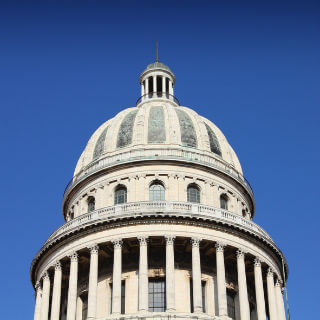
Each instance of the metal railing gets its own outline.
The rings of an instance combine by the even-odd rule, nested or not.
[[[250,220],[232,212],[211,206],[194,203],[170,201],[145,201],[143,202],[134,202],[111,206],[103,208],[81,215],[66,223],[51,234],[45,244],[47,244],[51,241],[80,227],[83,228],[90,225],[99,222],[109,221],[119,219],[137,218],[146,216],[148,217],[165,215],[167,216],[208,220],[230,225],[237,228],[254,234],[272,243],[274,242],[265,230]]]
[[[232,166],[223,160],[210,154],[197,149],[194,149],[182,147],[171,147],[167,146],[165,147],[160,147],[147,149],[141,148],[137,148],[124,151],[117,150],[115,154],[112,154],[98,160],[90,163],[79,172],[70,180],[65,189],[63,197],[63,201],[65,200],[70,190],[76,185],[92,174],[104,169],[117,165],[132,162],[148,160],[170,160],[190,162],[195,163],[209,167],[224,173],[239,182],[247,191],[253,199],[253,191],[249,182],[245,179],[243,175]]]
[[[136,105],[136,106],[143,102],[147,101],[151,99],[167,99],[177,104],[178,105],[180,105],[180,103],[178,99],[173,95],[170,94],[166,92],[150,92],[150,93],[143,95],[137,100]]]

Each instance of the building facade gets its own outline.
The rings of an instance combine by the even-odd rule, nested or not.
[[[31,280],[35,290],[35,305],[34,320],[155,319],[191,319],[286,320],[283,299],[283,287],[288,274],[288,270],[285,258],[266,231],[252,221],[255,211],[253,191],[243,175],[241,166],[236,154],[220,130],[210,121],[189,108],[181,106],[174,94],[175,77],[169,67],[157,61],[148,66],[140,76],[141,96],[134,107],[126,109],[101,125],[91,137],[76,166],[73,178],[64,192],[62,206],[65,223],[51,234],[33,260],[31,267]]]

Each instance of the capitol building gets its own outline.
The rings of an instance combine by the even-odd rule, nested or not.
[[[255,204],[253,191],[243,174],[238,157],[219,128],[213,123],[187,107],[181,106],[174,94],[175,76],[168,66],[157,61],[147,66],[140,76],[141,96],[134,107],[127,108],[102,124],[90,138],[76,165],[73,177],[63,193],[62,211],[65,223],[51,234],[32,261],[30,274],[35,293],[34,320],[90,320],[125,319],[160,320],[164,319],[243,320],[286,320],[283,293],[288,274],[288,267],[283,254],[265,230],[254,222]]]

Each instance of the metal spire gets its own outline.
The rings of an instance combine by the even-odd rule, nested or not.
[[[159,61],[158,56],[158,40],[156,40],[156,62],[158,62]]]

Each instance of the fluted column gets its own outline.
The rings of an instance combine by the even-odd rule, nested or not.
[[[286,320],[284,305],[283,296],[281,290],[281,282],[278,278],[275,285],[275,290],[276,300],[278,315],[278,320]]]
[[[35,287],[36,291],[36,298],[35,307],[34,316],[34,320],[40,320],[41,305],[42,295],[42,291],[40,283],[41,282],[37,282]]]
[[[267,277],[267,289],[268,295],[269,315],[269,320],[278,320],[277,313],[277,309],[275,297],[274,280],[274,276],[273,271],[270,267],[268,270]]]
[[[48,273],[49,272],[45,272],[43,276],[43,288],[41,306],[40,319],[43,320],[48,320],[49,305],[50,291],[50,279]]]
[[[174,311],[176,310],[175,301],[175,279],[174,258],[174,243],[175,237],[170,235],[166,236],[165,235],[166,245],[166,299],[167,311]]]
[[[193,299],[194,311],[195,313],[204,311],[202,309],[202,300],[201,279],[201,272],[200,251],[200,243],[201,239],[196,238],[192,238],[191,240],[192,248],[192,270],[193,292]]]
[[[50,319],[53,320],[59,320],[60,318],[60,309],[61,291],[62,271],[62,269],[60,261],[55,262],[55,269],[53,287],[53,291],[51,309],[51,315]]]
[[[139,286],[138,290],[139,294],[138,302],[139,304],[138,308],[140,312],[147,312],[148,310],[148,258],[147,254],[148,250],[148,238],[146,237],[138,237],[139,242],[140,246],[139,265]]]
[[[250,313],[248,297],[247,286],[246,276],[245,265],[245,254],[241,249],[237,250],[237,262],[238,280],[239,296],[240,314],[241,320],[250,320]]]
[[[92,245],[87,248],[90,250],[90,264],[89,279],[88,300],[88,304],[87,319],[95,319],[96,315],[97,295],[98,272],[98,254],[99,248],[97,244]]]
[[[219,316],[227,316],[227,302],[226,285],[225,272],[224,253],[224,249],[225,245],[221,243],[216,243],[215,248],[216,246],[216,258],[217,280],[218,302],[218,306]]]
[[[120,239],[113,241],[112,242],[114,246],[114,254],[113,275],[113,279],[112,298],[112,313],[115,314],[121,314],[121,285],[122,263],[122,241],[123,240]]]
[[[69,285],[68,294],[67,313],[67,320],[75,320],[76,311],[77,293],[78,272],[78,254],[74,251],[70,256],[69,254],[70,262],[70,266]]]
[[[255,286],[256,300],[257,316],[257,320],[266,320],[265,302],[264,295],[263,283],[261,266],[261,262],[259,258],[255,258],[254,263],[254,270]]]

